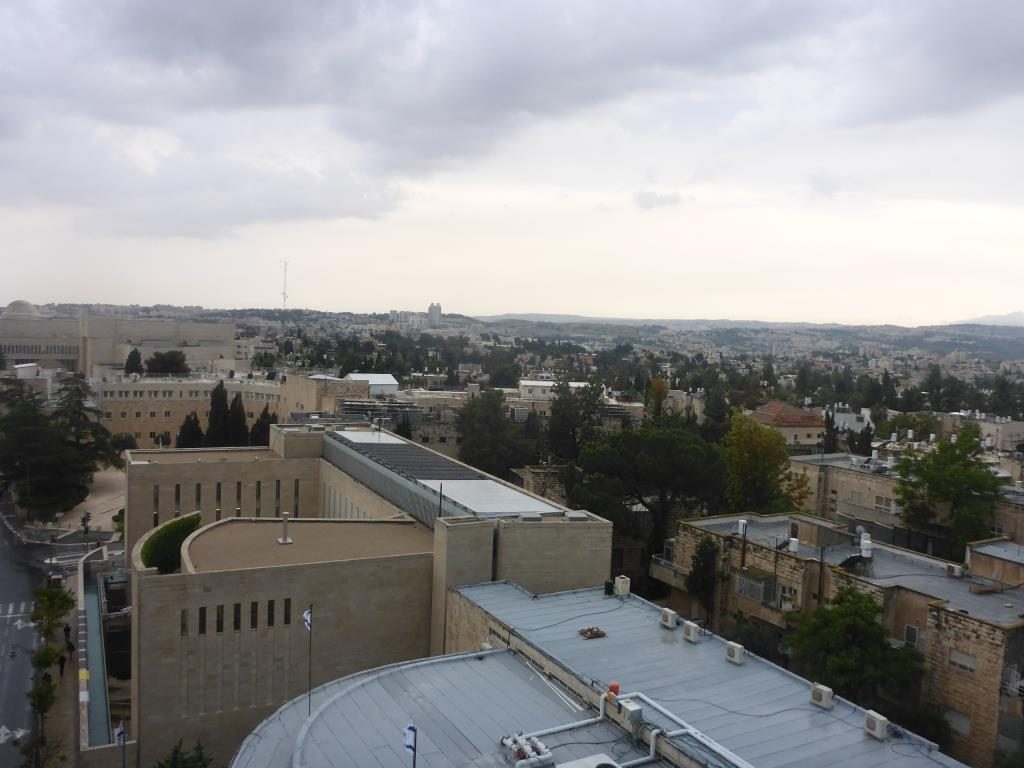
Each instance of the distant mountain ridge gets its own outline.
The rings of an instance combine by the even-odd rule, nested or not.
[[[1024,311],[1017,311],[999,315],[988,315],[965,321],[964,322],[968,324],[990,325],[1003,326],[1024,327]]]

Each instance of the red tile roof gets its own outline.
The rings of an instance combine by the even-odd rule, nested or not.
[[[779,400],[774,400],[766,403],[758,408],[752,415],[760,423],[777,428],[811,428],[824,429],[824,422],[819,412],[815,411],[807,411]]]

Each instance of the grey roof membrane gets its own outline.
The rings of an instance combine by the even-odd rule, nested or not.
[[[855,575],[883,587],[898,586],[946,601],[948,610],[957,611],[1005,626],[1012,626],[1024,622],[1024,591],[1017,589],[996,590],[991,581],[971,577],[957,578],[947,575],[945,562],[914,552],[874,542],[870,561],[862,560],[850,571]],[[770,547],[789,540],[789,520],[785,516],[763,519],[748,519],[747,536],[751,540]],[[848,545],[825,547],[825,561],[835,567],[860,552],[852,543]],[[701,528],[723,534],[737,532],[737,517],[695,522]],[[800,544],[797,555],[817,560],[821,553],[818,547]],[[994,545],[985,545],[978,550],[983,552]]]
[[[521,657],[507,650],[439,657],[381,668],[337,680],[314,691],[312,717],[307,719],[307,703],[304,696],[290,702],[264,721],[245,741],[232,763],[232,768],[338,768],[352,766],[371,768],[407,767],[411,760],[403,748],[403,730],[409,722],[417,726],[417,765],[432,768],[452,766],[509,766],[498,741],[502,735],[534,731],[591,717],[596,713],[583,709],[563,690],[557,691]],[[643,757],[647,753],[634,745],[623,730],[606,722],[542,738],[560,762],[603,753],[622,761]]]
[[[708,634],[697,645],[683,641],[681,628],[670,630],[659,625],[659,608],[637,597],[606,597],[600,588],[535,596],[506,581],[459,588],[460,592],[526,640],[585,681],[603,690],[611,680],[620,683],[622,693],[640,691],[756,768],[918,768],[924,765],[958,766],[962,764],[930,748],[928,743],[908,734],[879,741],[864,732],[864,710],[838,698],[833,710],[823,710],[810,703],[809,682],[755,656],[747,655],[741,667],[726,661],[724,640]],[[599,625],[607,636],[589,641],[578,634],[579,628]],[[646,707],[643,716],[658,727],[672,727],[667,719]],[[694,747],[675,740],[686,749]],[[720,760],[708,764],[728,765]]]
[[[988,543],[975,547],[974,551],[978,553],[1024,565],[1024,545],[1009,541],[997,541]]]

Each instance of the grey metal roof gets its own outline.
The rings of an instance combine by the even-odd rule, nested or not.
[[[923,765],[963,766],[958,762],[930,748],[929,743],[910,735],[879,742],[864,732],[864,710],[837,697],[834,710],[821,710],[810,703],[809,682],[757,657],[748,655],[742,667],[726,661],[723,640],[709,635],[696,645],[683,641],[681,627],[671,631],[659,625],[659,608],[633,595],[625,598],[607,597],[600,588],[535,596],[510,583],[499,582],[459,588],[459,592],[583,680],[603,690],[611,680],[619,682],[623,693],[640,691],[756,768],[918,768]],[[598,625],[607,636],[589,641],[578,635],[579,628]],[[670,725],[667,719],[645,710],[644,717],[659,727]]]
[[[445,480],[450,479],[483,479],[487,476],[451,460],[439,454],[423,449],[416,445],[400,440],[379,442],[366,439],[367,435],[374,436],[372,432],[361,432],[358,438],[347,432],[335,432],[328,435],[344,442],[374,461],[409,477],[420,480],[431,479]]]
[[[438,657],[380,668],[337,680],[314,691],[312,717],[307,718],[306,697],[297,698],[266,719],[245,741],[231,764],[232,768],[320,768],[409,766],[410,758],[403,748],[402,729],[411,722],[417,726],[418,765],[430,768],[453,766],[508,766],[498,740],[502,735],[538,730],[591,717],[595,712],[581,708],[564,690],[557,690],[519,656],[507,650]],[[544,741],[560,762],[603,753],[624,761],[644,756],[624,731],[608,722],[545,737]]]
[[[1024,545],[1009,541],[997,541],[984,544],[974,547],[973,551],[982,554],[1020,564],[1024,564]]]

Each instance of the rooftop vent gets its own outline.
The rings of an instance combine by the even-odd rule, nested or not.
[[[683,636],[686,641],[690,643],[695,644],[700,642],[700,628],[696,623],[687,620],[683,622]]]
[[[282,512],[282,536],[276,540],[277,542],[282,545],[294,543],[292,538],[289,537],[288,532],[289,512]]]
[[[624,597],[630,595],[630,578],[623,575],[621,575],[616,577],[614,581],[615,583],[614,590],[616,596]]]
[[[730,641],[726,643],[726,660],[737,665],[742,665],[745,663],[744,646],[738,643]]]
[[[824,709],[832,709],[834,705],[833,698],[833,689],[818,683],[813,683],[810,692],[810,697],[811,703]]]
[[[522,512],[519,516],[520,520],[524,522],[541,522],[541,514],[538,512]]]
[[[860,553],[863,558],[868,559],[872,558],[872,547],[873,547],[870,534],[862,532],[860,542]]]
[[[865,731],[871,736],[879,740],[886,740],[888,733],[889,719],[872,710],[868,710],[865,714]]]
[[[788,543],[788,551],[791,553],[797,553],[799,550],[799,539],[795,537],[790,537]]]
[[[588,514],[584,511],[575,510],[577,511],[570,511],[565,514],[565,518],[570,522],[587,522],[589,518]]]

